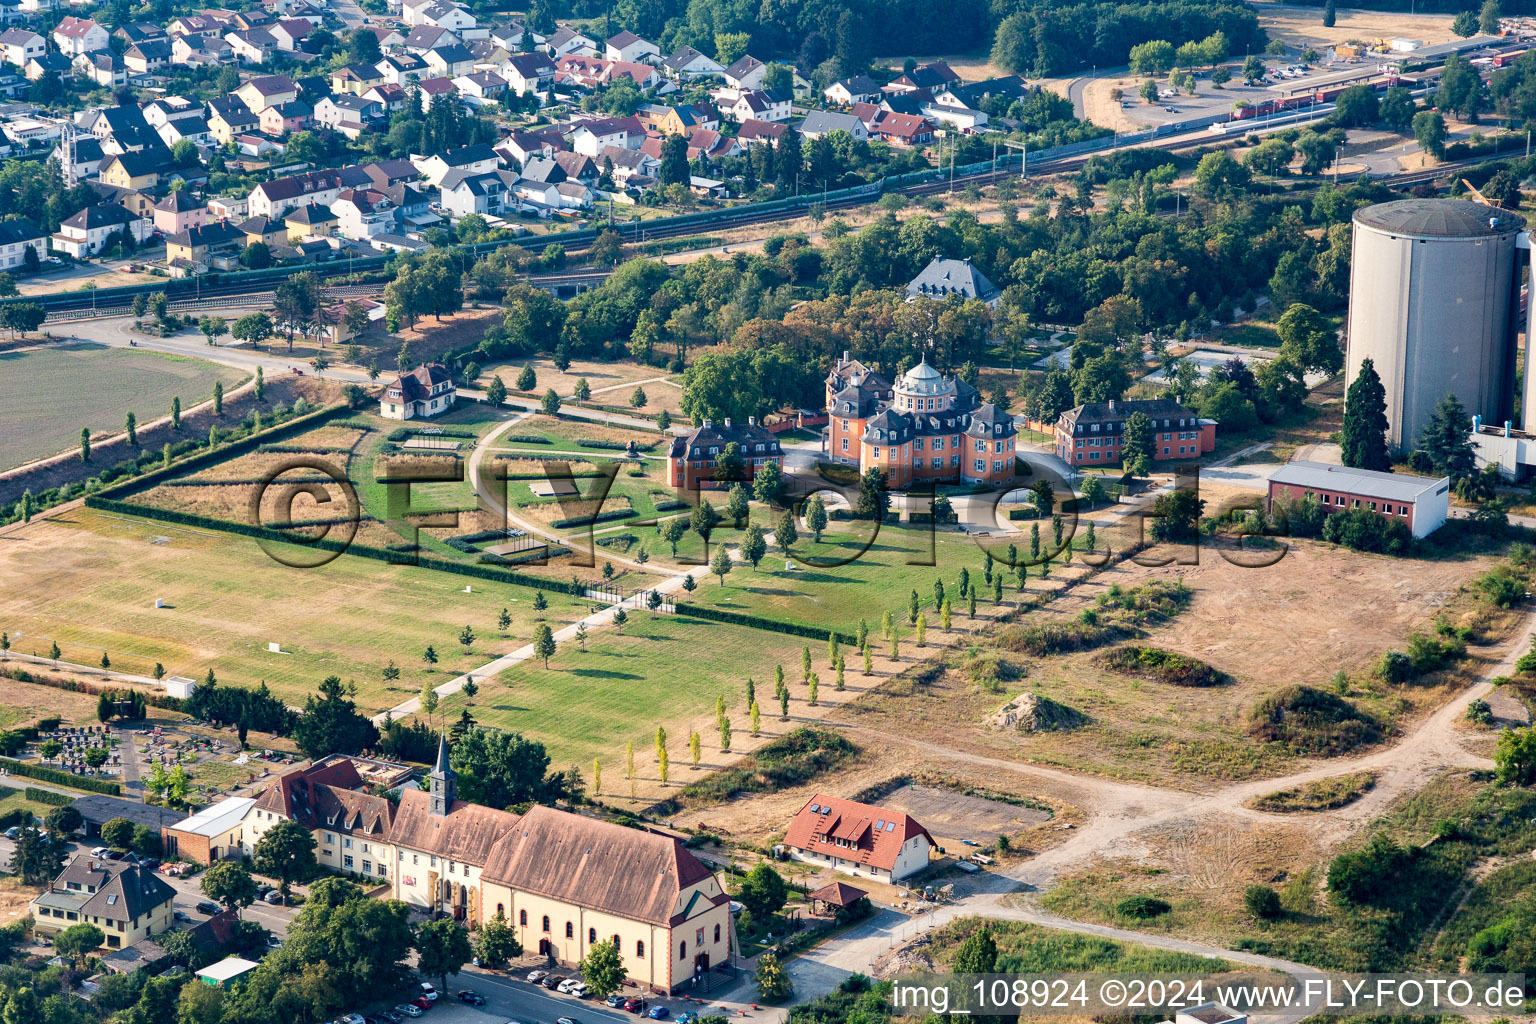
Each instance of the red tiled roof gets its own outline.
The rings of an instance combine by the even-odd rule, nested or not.
[[[889,870],[893,868],[901,848],[908,840],[920,835],[934,841],[926,829],[905,813],[817,793],[796,815],[791,823],[784,843],[792,848]]]

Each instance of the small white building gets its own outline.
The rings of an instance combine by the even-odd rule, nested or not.
[[[1268,484],[1268,503],[1271,511],[1276,500],[1299,500],[1309,497],[1316,498],[1328,513],[1363,509],[1405,522],[1415,538],[1423,538],[1439,529],[1448,517],[1450,478],[1432,478],[1360,469],[1308,461],[1286,463],[1271,474]]]
[[[180,699],[189,699],[193,694],[197,685],[195,680],[180,676],[170,676],[163,681],[167,696]]]
[[[386,386],[380,398],[380,415],[388,419],[404,420],[437,415],[452,407],[456,400],[456,389],[451,374],[443,364],[434,362],[422,365],[407,373],[400,374],[395,381]]]

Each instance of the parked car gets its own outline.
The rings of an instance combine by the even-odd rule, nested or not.
[[[681,1012],[675,1019],[676,1024],[697,1024],[699,1017],[698,1013],[694,1011],[689,1010]]]
[[[421,982],[420,987],[421,997],[425,998],[430,1002],[435,1003],[440,995],[432,984],[428,982]]]
[[[554,989],[566,980],[565,976],[555,975],[547,975],[540,983],[545,989]]]
[[[548,971],[536,969],[529,972],[526,977],[527,982],[536,984],[539,983],[549,975]]]
[[[626,997],[619,994],[612,994],[605,1001],[606,1005],[611,1008],[622,1008],[625,1002]]]
[[[269,904],[276,905],[282,903],[282,895],[280,890],[276,889],[272,889],[261,898]]]
[[[560,982],[556,988],[558,992],[569,994],[574,986],[581,983],[578,978],[568,978]]]
[[[589,989],[585,982],[580,980],[575,980],[569,984],[568,993],[578,998],[586,998],[589,992]]]
[[[392,1011],[378,1011],[376,1015],[385,1024],[401,1024],[403,1019],[401,1015]]]
[[[99,858],[104,856],[109,852],[109,848],[104,846],[99,846],[91,849],[91,856]],[[12,832],[17,831],[15,828],[7,831],[6,835],[10,836]]]
[[[139,861],[139,867],[143,870],[152,871],[158,869],[161,863],[160,859],[154,858],[144,858]]]
[[[181,910],[173,910],[173,919],[178,922],[190,922],[191,920],[190,916]]]
[[[644,1000],[638,997],[629,997],[623,1004],[623,1009],[628,1012],[638,1014],[641,1012],[644,1006]]]
[[[457,993],[457,998],[462,1002],[468,1005],[477,1006],[481,1006],[485,1004],[486,1000],[479,994],[469,990],[463,990]]]
[[[13,826],[4,831],[4,836],[9,839],[15,839],[19,837],[21,831],[19,826]]]
[[[667,1018],[670,1013],[669,1008],[663,1005],[652,1006],[647,1015],[650,1019],[659,1020]]]
[[[573,1018],[569,1016],[561,1016],[557,1018],[556,1024],[578,1024],[578,1022]]]
[[[393,1011],[406,1017],[414,1018],[422,1016],[423,1012],[421,1008],[408,1002],[394,1006]]]
[[[355,1013],[349,1013],[337,1019],[336,1024],[365,1024],[365,1019],[362,1015]]]
[[[217,904],[207,900],[198,902],[195,906],[196,912],[212,915],[216,915],[222,912],[222,908]]]
[[[264,899],[268,893],[276,891],[275,887],[265,884],[261,884],[257,886],[256,894],[258,899]]]

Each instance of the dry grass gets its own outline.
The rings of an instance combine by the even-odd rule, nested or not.
[[[1279,39],[1296,48],[1313,47],[1320,51],[1328,46],[1353,40],[1369,43],[1382,39],[1410,37],[1431,45],[1448,42],[1456,38],[1451,30],[1453,17],[1449,14],[1422,14],[1410,15],[1400,11],[1368,11],[1337,8],[1335,25],[1330,28],[1323,26],[1319,12],[1315,9],[1297,8],[1281,9],[1260,0],[1253,4],[1261,25],[1272,39]]]
[[[1274,813],[1289,813],[1326,810],[1341,807],[1353,802],[1374,788],[1378,777],[1376,772],[1366,771],[1306,783],[1300,786],[1253,798],[1246,805],[1258,810]]]

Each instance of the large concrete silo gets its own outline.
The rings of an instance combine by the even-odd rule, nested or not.
[[[1524,221],[1506,212],[1465,200],[1411,199],[1369,206],[1354,213],[1346,368],[1347,382],[1353,383],[1362,359],[1371,357],[1385,387],[1390,446],[1397,452],[1410,451],[1436,403],[1448,393],[1457,395],[1469,412],[1497,425],[1511,416],[1520,275],[1515,243]]]

